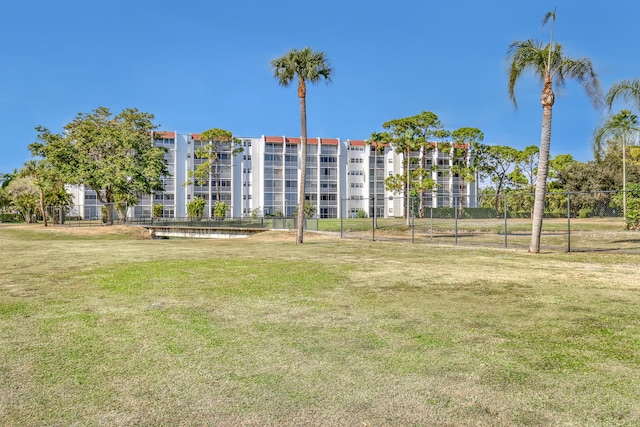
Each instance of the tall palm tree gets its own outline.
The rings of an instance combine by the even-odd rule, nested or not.
[[[373,183],[373,224],[374,230],[378,228],[377,215],[378,206],[377,203],[377,163],[378,163],[377,159],[378,153],[384,153],[385,147],[388,145],[391,138],[389,134],[385,132],[374,132],[366,142],[374,152]]]
[[[627,145],[632,144],[637,145],[640,134],[640,128],[637,115],[633,114],[628,110],[622,110],[621,112],[609,117],[602,125],[594,131],[593,142],[594,155],[597,160],[601,160],[604,154],[605,146],[612,142],[620,144],[622,152],[623,172],[623,215],[626,219],[626,162],[626,157]]]
[[[562,46],[558,43],[553,44],[553,27],[556,17],[555,11],[547,13],[543,21],[543,25],[552,20],[552,28],[550,42],[546,45],[538,41],[530,40],[513,42],[508,49],[507,59],[510,64],[508,87],[509,96],[516,107],[515,87],[517,82],[525,71],[532,71],[543,83],[541,102],[543,108],[539,163],[535,194],[534,210],[532,220],[532,234],[529,252],[539,253],[548,173],[552,115],[552,109],[555,99],[553,88],[554,82],[557,87],[563,87],[567,78],[573,79],[581,83],[586,93],[591,99],[596,107],[600,106],[601,98],[600,85],[591,62],[588,58],[573,59],[564,54]]]
[[[301,160],[300,165],[301,169],[299,190],[297,236],[296,243],[303,243],[303,229],[305,194],[306,168],[307,138],[306,103],[306,82],[314,84],[323,80],[327,82],[331,81],[333,71],[324,52],[314,52],[311,48],[307,47],[301,50],[292,49],[283,56],[271,61],[271,66],[274,71],[274,76],[280,85],[287,87],[297,78],[298,84],[298,94],[300,106],[301,138]]]

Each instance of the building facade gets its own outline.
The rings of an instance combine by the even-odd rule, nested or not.
[[[217,200],[226,202],[229,207],[228,215],[233,217],[252,216],[293,216],[297,209],[301,167],[301,138],[281,136],[239,137],[236,143],[218,143],[216,150],[215,175],[210,179],[194,179],[192,172],[205,160],[196,156],[198,148],[213,142],[200,140],[200,134],[182,134],[175,132],[159,132],[154,135],[155,145],[165,147],[169,175],[162,177],[165,191],[154,194],[141,196],[137,204],[127,209],[127,216],[151,217],[154,205],[162,205],[162,217],[187,218],[187,204],[196,197],[202,197],[206,201],[205,216],[213,216],[213,208]],[[401,217],[406,214],[407,201],[405,196],[385,189],[385,178],[406,173],[406,153],[396,153],[390,145],[381,146],[376,150],[364,140],[341,140],[337,138],[307,138],[307,168],[305,190],[306,198],[315,206],[315,215],[319,218],[371,217],[375,212],[378,217]],[[422,167],[437,184],[436,190],[422,192],[419,204],[425,207],[477,207],[477,181],[462,179],[456,167],[470,163],[472,152],[447,144],[432,144],[432,147],[410,152],[410,168]],[[85,218],[100,216],[100,205],[93,190],[73,186],[70,190],[74,198],[76,214]]]

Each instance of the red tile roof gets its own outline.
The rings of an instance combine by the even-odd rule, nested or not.
[[[169,138],[167,139],[175,138],[175,132],[161,131],[156,131],[158,132],[154,132],[154,137],[157,138]]]
[[[321,138],[321,144],[326,145],[337,145],[339,144],[339,140],[336,138]]]
[[[284,138],[283,137],[275,136],[265,136],[264,138],[266,143],[282,143],[284,142]]]

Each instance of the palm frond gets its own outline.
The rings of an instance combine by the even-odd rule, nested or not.
[[[633,102],[640,110],[640,79],[636,78],[631,80],[626,80],[613,84],[605,96],[605,103],[610,110],[615,100],[621,98],[626,102]]]
[[[510,64],[509,71],[509,78],[508,87],[509,97],[517,109],[517,101],[515,95],[515,87],[522,74],[528,71],[532,71],[541,81],[544,80],[544,75],[546,64],[545,48],[541,42],[529,39],[525,41],[517,41],[512,43],[509,47],[507,53],[507,60]]]
[[[588,58],[573,59],[565,57],[559,65],[560,72],[559,75],[564,81],[564,77],[568,77],[579,82],[582,86],[585,92],[592,102],[596,109],[600,109],[602,105],[602,94],[599,82],[599,80],[591,62]]]
[[[292,49],[282,56],[271,61],[271,66],[274,72],[274,76],[280,85],[287,87],[297,78],[297,79],[314,84],[322,80],[330,83],[333,72],[325,53],[321,52],[315,52],[311,48],[307,47],[300,50]]]
[[[623,110],[618,113],[610,116],[605,120],[603,124],[594,131],[592,144],[595,159],[599,161],[603,158],[607,151],[611,149],[612,144],[616,144],[622,139],[629,142],[637,140],[640,135],[640,127],[638,121],[638,117],[629,110]]]
[[[543,18],[542,23],[543,28],[548,22],[550,20],[552,20],[552,22],[555,22],[556,16],[556,8],[553,9],[555,10],[547,12]]]

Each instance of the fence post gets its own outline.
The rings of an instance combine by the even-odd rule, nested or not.
[[[455,226],[455,244],[457,247],[458,241],[458,207],[456,199],[454,198],[454,206]]]
[[[374,186],[374,206],[373,208],[374,214],[372,218],[372,240],[375,241],[376,239],[375,235],[376,223],[377,216],[375,202],[375,183]]]
[[[504,245],[506,249],[508,247],[508,243],[507,232],[508,231],[507,220],[508,216],[507,215],[507,195],[506,192],[503,196],[503,200],[504,218]]]
[[[571,207],[571,193],[567,193],[567,252],[571,252],[571,230],[570,226],[571,212],[570,213]]]
[[[344,215],[343,208],[343,200],[344,199],[340,198],[340,237],[342,240],[343,236],[343,219]]]
[[[430,240],[433,240],[433,199],[432,201],[432,205],[430,209]]]
[[[413,213],[413,209],[411,209],[412,214],[411,215],[411,221],[412,237],[411,239],[412,243],[415,243],[415,213]]]

